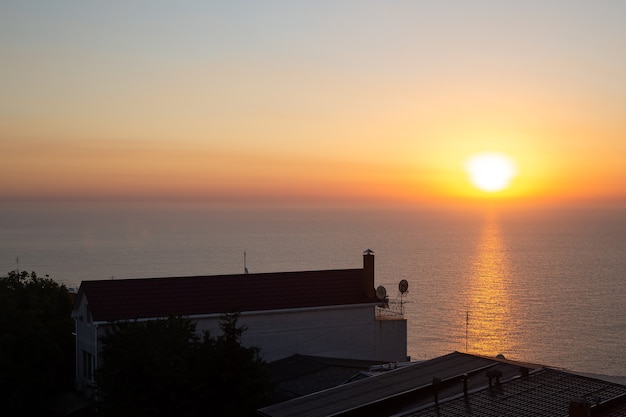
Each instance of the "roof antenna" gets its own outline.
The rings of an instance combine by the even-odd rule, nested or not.
[[[465,339],[465,351],[467,354],[468,350],[468,336],[469,322],[469,318],[470,314],[469,310],[466,310],[466,320]]]
[[[247,268],[246,259],[246,253],[244,250],[244,273],[247,274],[249,273]]]

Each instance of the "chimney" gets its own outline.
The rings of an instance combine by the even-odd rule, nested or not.
[[[364,277],[363,281],[364,285],[364,292],[368,298],[375,298],[374,275],[374,253],[371,249],[367,249],[363,254],[363,269]]]
[[[467,401],[468,397],[468,389],[469,377],[467,373],[465,373],[462,378],[463,382],[463,394],[466,401]]]
[[[579,398],[570,401],[568,409],[568,417],[587,417],[591,416],[591,407],[588,401],[583,398]]]
[[[489,381],[489,386],[490,390],[494,385],[493,380],[495,377],[495,384],[496,386],[500,386],[500,379],[503,375],[501,370],[497,369],[491,369],[486,371],[486,375]]]
[[[441,379],[434,377],[433,376],[432,382],[432,386],[434,395],[434,399],[436,407],[440,406],[439,405],[439,391],[442,383]]]

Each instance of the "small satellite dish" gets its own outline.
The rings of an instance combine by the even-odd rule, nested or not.
[[[399,283],[398,287],[400,292],[400,308],[403,315],[404,310],[403,309],[403,297],[408,290],[408,281],[404,279],[402,279]]]
[[[387,293],[385,287],[381,286],[378,286],[376,290],[376,295],[378,299],[382,301],[383,300],[385,299]]]

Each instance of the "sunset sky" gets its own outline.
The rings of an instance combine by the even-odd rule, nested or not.
[[[0,155],[0,201],[182,201],[224,204],[382,205],[463,204],[494,199],[507,204],[544,203],[626,205],[626,1],[308,1],[217,2],[201,1],[39,1],[7,0],[0,3]],[[481,152],[500,152],[515,161],[516,175],[506,189],[488,193],[473,186],[465,170],[467,158]]]

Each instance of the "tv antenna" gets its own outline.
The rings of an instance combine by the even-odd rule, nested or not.
[[[244,250],[244,274],[248,274],[249,273],[247,268],[246,257],[246,253]]]
[[[469,320],[469,310],[466,310],[466,325],[465,344],[465,348],[466,354],[468,351],[468,338]]]

